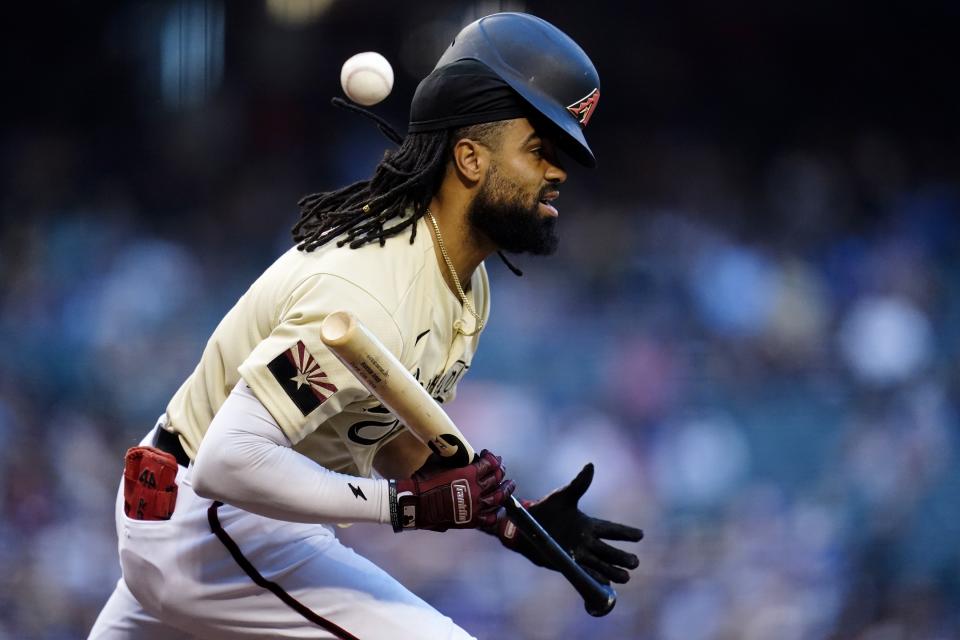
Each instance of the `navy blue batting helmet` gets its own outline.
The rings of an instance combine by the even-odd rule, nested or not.
[[[575,160],[587,166],[594,167],[597,162],[582,132],[590,120],[598,104],[600,93],[599,75],[589,57],[570,37],[546,21],[529,14],[506,12],[486,16],[464,27],[438,61],[434,70],[419,86],[411,107],[410,131],[420,131],[441,128],[444,123],[462,125],[466,121],[437,118],[435,110],[437,79],[464,61],[477,61],[514,91],[540,116],[540,120],[555,128],[559,135],[558,142]]]

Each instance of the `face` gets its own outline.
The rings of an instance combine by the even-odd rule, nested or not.
[[[556,251],[559,240],[557,229],[558,212],[551,202],[559,196],[558,187],[567,177],[559,163],[555,144],[538,134],[526,118],[506,122],[500,134],[499,144],[491,150],[489,167],[484,181],[468,210],[468,219],[474,229],[484,235],[500,249],[514,253],[529,253],[537,255],[549,255]]]

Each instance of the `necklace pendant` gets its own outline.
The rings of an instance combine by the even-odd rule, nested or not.
[[[478,322],[475,327],[473,331],[469,332],[464,328],[464,321],[461,319],[459,319],[454,322],[453,327],[456,334],[462,335],[466,337],[471,337],[476,335],[482,330],[483,326],[482,322]]]

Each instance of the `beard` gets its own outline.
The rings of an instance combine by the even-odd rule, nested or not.
[[[553,185],[545,185],[540,192],[534,195],[527,194],[499,173],[496,165],[492,165],[488,178],[470,205],[467,214],[467,219],[474,230],[483,234],[500,249],[512,253],[529,253],[535,255],[550,255],[556,252],[559,242],[556,217],[541,216],[539,212],[539,201],[546,193],[555,189]]]

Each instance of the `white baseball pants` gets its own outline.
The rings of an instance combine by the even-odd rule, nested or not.
[[[330,527],[274,520],[214,502],[196,495],[190,484],[190,468],[178,468],[178,496],[174,514],[169,521],[141,521],[128,518],[123,511],[122,481],[116,507],[116,521],[122,578],[97,619],[89,637],[95,640],[205,638],[335,638],[367,640],[470,639],[468,634],[374,564],[340,543]],[[218,523],[227,538],[221,540],[210,528]],[[152,442],[153,430],[142,443]]]

